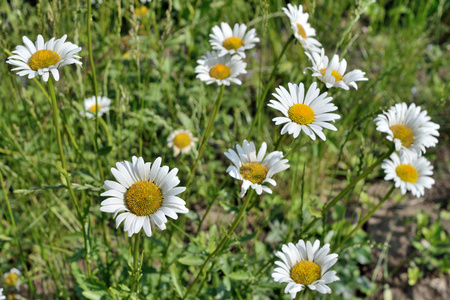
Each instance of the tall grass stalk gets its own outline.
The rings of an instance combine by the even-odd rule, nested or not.
[[[347,234],[343,240],[336,246],[332,248],[331,252],[335,252],[338,249],[340,249],[344,243],[352,237],[356,231],[364,225],[369,219],[384,203],[391,195],[395,188],[395,185],[392,185],[388,192],[386,194],[383,198],[370,212],[365,215],[363,219],[358,222],[358,223],[351,232]]]
[[[220,243],[213,252],[209,255],[205,261],[201,266],[198,271],[197,275],[183,297],[185,300],[197,282],[203,275],[203,271],[205,267],[222,249],[226,244],[241,220],[246,212],[247,207],[255,193],[253,189],[250,189],[238,214],[233,221],[232,225],[231,225],[226,234],[222,239]],[[201,289],[201,287],[198,288]]]
[[[63,184],[67,186],[72,204],[76,210],[78,219],[82,228],[83,234],[84,243],[86,251],[86,260],[87,270],[89,277],[91,276],[90,257],[89,245],[88,241],[88,237],[86,233],[86,226],[82,212],[80,208],[80,204],[73,190],[69,174],[67,168],[63,149],[62,140],[59,123],[59,111],[55,94],[53,83],[53,79],[49,76],[48,85],[49,94],[52,100],[53,120],[54,125],[56,134],[57,142],[58,149],[61,162],[61,168],[56,161],[56,167],[64,177],[65,181]]]
[[[196,169],[205,149],[208,140],[211,134],[213,126],[215,120],[219,110],[222,102],[225,85],[221,85],[219,93],[214,105],[213,110],[208,122],[207,127],[203,134],[201,138],[200,143],[198,154],[194,163],[191,169],[190,175],[186,183],[186,191],[187,191],[194,176],[195,177]],[[185,191],[183,195],[186,193]]]
[[[358,177],[354,179],[336,196],[327,204],[326,204],[322,210],[322,219],[326,215],[331,208],[341,199],[361,180],[365,178],[379,165],[394,152],[396,146],[392,145],[390,149],[387,152],[371,165],[364,170]],[[321,218],[317,217],[313,217],[313,220],[310,221],[302,231],[302,234],[306,233],[315,223],[315,222]]]
[[[278,66],[282,58],[291,42],[295,40],[295,36],[291,35],[284,45],[280,54],[277,58],[273,67],[270,75],[269,78],[264,86],[265,86],[265,88],[263,92],[258,95],[257,106],[256,114],[251,124],[250,129],[247,136],[247,139],[250,139],[252,135],[254,128],[259,121],[261,117],[262,112],[262,108],[264,105],[264,100],[268,92],[271,87],[271,82],[274,77],[275,74],[278,69]]]
[[[92,73],[92,84],[94,89],[95,105],[96,109],[95,110],[95,132],[93,141],[94,143],[94,149],[96,153],[96,158],[101,180],[103,183],[104,179],[104,174],[100,155],[98,142],[99,136],[98,100],[98,89],[96,71],[95,65],[93,57],[92,39],[91,28],[92,11],[92,7],[91,1],[87,1],[87,7],[86,24],[88,44],[88,51],[89,61]]]

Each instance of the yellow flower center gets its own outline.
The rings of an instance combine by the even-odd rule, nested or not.
[[[157,187],[154,183],[146,181],[138,181],[131,186],[128,190],[125,196],[125,201],[128,208],[132,213],[138,216],[147,216],[155,213],[160,207],[163,199],[161,190]]]
[[[314,120],[315,116],[314,112],[308,105],[302,104],[296,104],[289,108],[288,114],[289,118],[294,122],[298,124],[303,125],[311,124]]]
[[[402,181],[407,182],[413,183],[417,181],[418,175],[418,174],[415,168],[412,166],[408,164],[401,164],[396,168],[396,172]]]
[[[223,64],[215,64],[210,70],[210,76],[217,79],[222,80],[228,78],[231,74],[231,69],[227,66]]]
[[[321,278],[321,270],[319,266],[315,263],[310,261],[301,261],[296,264],[295,264],[291,270],[291,277],[296,283],[304,285],[308,285]]]
[[[237,37],[229,37],[231,38],[227,38],[223,43],[223,47],[224,47],[228,50],[232,50],[232,49],[236,50],[241,47],[245,45],[244,44],[243,40]]]
[[[307,39],[307,36],[305,30],[303,26],[299,24],[296,24],[296,25],[298,29],[298,34],[304,38],[305,39]]]
[[[181,134],[178,134],[174,137],[173,142],[175,145],[176,146],[181,149],[186,147],[190,145],[191,140],[188,134],[183,133],[179,133]]]
[[[10,272],[6,277],[4,281],[5,281],[5,285],[11,287],[15,286],[19,278],[19,276],[15,273]]]
[[[265,179],[267,175],[268,171],[267,167],[257,162],[248,162],[241,166],[240,171],[241,176],[245,179],[248,180],[253,183],[261,184]]]
[[[390,127],[390,128],[394,135],[394,138],[399,139],[404,147],[408,147],[412,144],[414,137],[412,130],[406,126],[401,124],[397,124]]]
[[[141,6],[143,7],[137,8],[135,10],[135,14],[139,17],[143,17],[147,15],[148,11],[148,10],[146,6]]]
[[[97,105],[97,107],[95,104],[93,105],[89,108],[89,111],[95,112],[94,113],[102,108],[102,107],[101,105]]]
[[[46,50],[40,50],[34,53],[30,58],[28,62],[28,64],[32,70],[37,71],[37,70],[47,68],[53,65],[54,65],[61,60],[60,56],[55,52],[54,51],[45,49]]]
[[[338,81],[342,81],[343,79],[342,75],[338,72],[334,70],[331,73],[331,75],[335,78],[336,82]],[[327,70],[327,68],[323,68],[319,70],[323,77],[324,75],[325,77],[325,74]]]

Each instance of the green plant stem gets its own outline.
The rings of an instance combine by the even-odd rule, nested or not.
[[[132,284],[131,295],[137,291],[137,287],[139,283],[139,263],[138,265],[139,259],[140,238],[141,232],[140,232],[138,233],[137,233],[134,241],[133,252],[133,257]]]
[[[15,238],[13,239],[13,243],[16,243],[19,249],[19,255],[23,268],[24,266],[25,272],[25,277],[27,281],[31,293],[35,292],[34,286],[30,277],[29,277],[27,265],[26,264],[22,253],[22,249],[20,241],[22,240],[19,236],[15,222],[15,219],[11,208],[10,203],[3,176],[3,174],[0,170],[0,180],[1,186],[4,196],[5,201],[7,206],[8,212],[13,229],[13,234]]]
[[[279,150],[278,149],[280,145],[282,140],[284,139],[287,134],[281,135],[280,133],[280,135],[276,141],[273,145],[273,151]]]
[[[104,129],[105,132],[107,137],[108,146],[112,146],[112,142],[108,127],[106,123],[103,118],[99,118],[100,122],[100,123]]]
[[[57,104],[55,93],[53,85],[53,79],[50,77],[48,81],[48,88],[50,96],[52,100],[53,117],[53,121],[56,133],[57,141],[58,148],[63,172],[61,172],[65,179],[65,184],[68,188],[72,204],[75,208],[77,213],[78,219],[82,227],[85,248],[86,250],[86,260],[88,276],[91,277],[90,258],[90,254],[88,242],[85,227],[84,219],[80,209],[78,200],[73,190],[70,179],[66,164],[65,158],[63,150],[62,141],[59,123],[59,110]]]
[[[89,61],[92,73],[92,80],[94,91],[96,109],[95,112],[95,123],[94,146],[96,154],[98,169],[99,167],[100,177],[102,182],[105,180],[98,146],[99,130],[98,106],[98,87],[96,77],[96,70],[93,57],[92,44],[91,25],[92,13],[91,2],[87,0],[87,14],[86,18],[87,18],[86,22],[88,43],[88,51]]]
[[[201,277],[204,269],[209,262],[219,253],[226,244],[246,212],[246,209],[252,198],[254,194],[254,190],[250,190],[246,197],[242,206],[238,214],[235,218],[232,224],[228,230],[225,236],[220,243],[216,248],[207,258],[198,271],[197,275],[192,283],[189,287],[182,299],[186,299],[190,292],[197,282]]]
[[[195,237],[197,237],[201,229],[203,223],[209,213],[209,212],[211,208],[218,198],[218,194],[228,182],[230,177],[231,176],[227,176],[223,181],[217,190],[215,197],[208,203],[206,211],[199,223],[198,226],[197,230],[195,234]]]
[[[331,252],[334,252],[342,246],[346,241],[352,237],[354,233],[366,223],[369,219],[384,203],[390,196],[395,188],[395,185],[393,185],[381,201],[367,214],[366,214],[362,220],[358,222],[357,226],[348,234],[346,236],[340,243],[331,250]]]
[[[297,295],[295,299],[296,300],[302,299],[306,291],[307,287],[305,286],[303,290],[301,292],[297,293]]]
[[[206,145],[211,133],[215,119],[220,108],[223,97],[224,90],[225,86],[223,84],[220,88],[220,91],[214,105],[213,111],[209,120],[208,123],[207,127],[201,139],[198,154],[190,173],[190,175],[186,183],[186,191],[187,191],[190,184],[195,174],[195,171],[205,149]],[[186,192],[184,192],[183,195],[184,196]]]
[[[272,71],[266,84],[263,93],[260,94],[257,101],[257,110],[256,115],[251,124],[251,126],[248,134],[247,139],[250,139],[253,131],[256,124],[259,120],[262,112],[262,108],[264,103],[264,100],[271,86],[271,82],[276,72],[281,59],[286,51],[291,42],[295,39],[295,35],[291,35],[284,45],[281,52],[276,61],[273,67]]]
[[[395,150],[395,145],[392,145],[390,149],[382,156],[370,166],[365,169],[358,177],[354,179],[348,184],[344,190],[343,190],[327,204],[325,206],[322,210],[322,217],[342,198],[361,180],[367,177],[373,170],[376,167],[382,163],[384,159],[388,158]],[[302,234],[308,231],[315,223],[319,218],[315,216],[307,226],[302,230]]]

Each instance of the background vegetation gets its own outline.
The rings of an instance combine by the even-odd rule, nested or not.
[[[78,0],[38,1],[0,0],[1,62],[5,60],[24,35],[33,40],[41,33],[46,40],[68,34],[68,40],[82,47],[83,68],[65,67],[56,85],[59,108],[67,125],[64,129],[64,149],[75,190],[82,202],[88,233],[88,246],[84,245],[82,231],[55,162],[59,160],[51,114],[51,105],[35,82],[16,76],[5,62],[0,64],[0,168],[2,192],[0,196],[0,274],[15,266],[24,272],[19,295],[26,298],[120,298],[129,294],[130,240],[120,227],[116,231],[113,216],[99,212],[103,180],[113,178],[109,170],[117,161],[130,160],[134,154],[150,162],[161,156],[165,165],[178,168],[181,185],[185,184],[197,152],[175,158],[166,144],[167,137],[174,129],[187,128],[200,138],[219,90],[215,84],[208,86],[195,78],[196,60],[211,49],[208,41],[211,28],[221,22],[244,23],[256,29],[261,42],[247,56],[247,71],[242,86],[232,85],[225,90],[223,103],[194,181],[185,196],[190,213],[169,224],[166,232],[155,228],[152,238],[143,238],[143,269],[141,299],[175,299],[184,294],[199,266],[214,249],[242,203],[237,195],[241,186],[224,172],[230,163],[222,153],[247,138],[249,125],[255,116],[257,95],[266,83],[275,60],[291,33],[290,25],[280,8],[286,6],[285,1],[268,0],[182,1],[152,1],[142,13],[140,1],[106,1],[93,5],[91,33],[99,94],[112,99],[111,111],[104,117],[105,126],[100,125],[99,151],[102,163],[97,165],[94,144],[95,120],[80,117],[84,99],[94,94],[92,67],[88,61],[86,15],[88,3]],[[389,187],[379,167],[333,208],[328,216],[305,233],[302,226],[319,212],[323,205],[366,167],[387,151],[388,145],[384,136],[375,130],[374,117],[397,102],[420,104],[441,127],[438,147],[425,153],[435,166],[436,187],[449,178],[448,139],[450,60],[449,29],[450,3],[443,0],[379,1],[362,0],[348,1],[319,0],[300,2],[310,14],[310,21],[329,56],[334,52],[347,59],[349,68],[365,70],[369,82],[360,82],[358,91],[331,90],[331,94],[342,118],[336,124],[337,132],[326,131],[327,142],[313,141],[304,136],[294,145],[290,135],[281,147],[285,153],[291,150],[289,170],[276,175],[277,186],[272,195],[263,195],[236,230],[224,252],[207,267],[207,275],[198,296],[203,299],[288,299],[283,285],[272,281],[274,254],[282,245],[300,238],[310,240],[319,239],[336,247],[363,214],[384,196]],[[448,189],[444,195],[426,194],[433,210],[397,221],[417,224],[408,237],[413,246],[408,251],[409,259],[387,266],[389,243],[374,239],[365,227],[335,251],[340,257],[335,269],[342,281],[331,284],[332,296],[313,294],[324,299],[365,298],[387,290],[397,271],[409,268],[405,283],[416,284],[428,276],[449,278]],[[302,71],[310,65],[300,44],[290,45],[279,66],[266,102],[275,86],[303,82],[307,87],[314,81],[309,72]],[[278,114],[265,106],[257,128],[249,138],[258,145],[267,141],[269,152],[280,131],[270,120]],[[84,259],[88,250],[92,263],[92,276],[88,276]],[[390,198],[397,203],[408,201],[397,189]],[[5,204],[8,197],[17,229],[13,226]]]

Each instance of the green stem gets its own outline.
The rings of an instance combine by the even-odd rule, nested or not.
[[[262,108],[264,103],[264,100],[271,86],[271,82],[278,68],[278,66],[283,56],[291,42],[296,38],[293,34],[286,42],[283,47],[281,52],[276,61],[273,68],[268,80],[266,84],[265,83],[265,88],[262,94],[259,95],[257,103],[257,110],[256,115],[251,124],[251,126],[248,134],[247,139],[250,139],[251,136],[255,126],[259,119],[262,112]]]
[[[280,135],[276,141],[273,146],[273,151],[278,150],[279,146],[280,146],[281,142],[285,137],[288,134],[281,135],[280,133]]]
[[[104,119],[103,118],[99,118],[100,122],[100,123],[104,129],[105,132],[107,137],[108,146],[112,146],[112,142],[108,127]]]
[[[131,287],[132,285],[131,295],[136,292],[137,292],[137,288],[139,283],[139,271],[140,273],[138,261],[139,263],[139,254],[140,238],[141,232],[140,232],[138,233],[137,233],[134,241],[133,254],[133,258],[132,283]]]
[[[238,214],[235,218],[232,224],[228,230],[225,236],[220,243],[216,248],[208,257],[202,265],[199,270],[196,277],[192,283],[189,287],[182,299],[186,299],[190,292],[197,282],[201,277],[204,269],[209,262],[219,253],[226,244],[246,212],[246,209],[251,199],[254,194],[254,190],[251,190],[246,197],[242,206]]]
[[[190,175],[187,181],[186,186],[186,192],[195,174],[195,171],[204,151],[208,140],[210,136],[213,126],[215,120],[218,112],[220,108],[223,96],[225,86],[223,85],[222,85],[218,96],[215,102],[212,114],[210,118],[206,129],[201,139],[200,144],[199,151],[197,157],[191,170]]]
[[[199,223],[198,226],[197,230],[195,234],[195,237],[197,237],[201,229],[202,225],[214,203],[215,203],[218,198],[219,191],[221,191],[225,185],[226,184],[228,183],[230,176],[227,176],[217,190],[214,197],[213,198],[208,204],[206,211]]]
[[[66,164],[65,158],[62,145],[62,141],[59,123],[59,110],[57,104],[55,93],[53,85],[53,79],[50,77],[48,81],[48,87],[50,96],[52,100],[53,117],[53,121],[55,128],[59,153],[63,172],[61,172],[65,179],[65,184],[68,188],[71,199],[72,204],[75,208],[77,213],[78,219],[82,227],[83,231],[84,242],[86,250],[86,259],[87,269],[89,277],[91,276],[90,259],[90,253],[88,245],[87,237],[85,229],[84,219],[80,209],[78,200],[73,190],[70,179]]]
[[[0,170],[0,180],[1,186],[4,196],[5,202],[6,202],[9,215],[11,224],[12,224],[13,230],[13,234],[15,237],[14,242],[18,244],[17,245],[19,249],[19,254],[20,260],[25,270],[25,276],[27,280],[28,285],[32,294],[33,293],[35,292],[34,286],[30,277],[29,276],[27,266],[25,262],[24,258],[22,254],[22,249],[20,241],[22,240],[19,236],[16,225],[14,216],[11,208],[10,203],[3,176],[2,172]]]
[[[93,57],[92,44],[91,25],[92,13],[91,2],[87,0],[87,18],[86,22],[88,43],[88,51],[89,61],[92,73],[92,81],[94,89],[95,103],[96,107],[95,114],[95,120],[96,124],[95,125],[94,146],[96,154],[101,180],[103,183],[104,179],[104,175],[100,157],[98,144],[99,132],[98,104],[98,87],[96,77],[96,70]]]
[[[366,223],[369,219],[384,203],[390,196],[395,188],[395,185],[392,185],[392,186],[388,192],[382,200],[365,216],[350,233],[346,235],[346,237],[336,246],[330,251],[334,252],[342,246],[346,241],[352,237],[354,233]]]
[[[373,170],[376,167],[382,163],[384,159],[388,158],[395,150],[395,145],[392,145],[388,152],[387,152],[375,162],[370,166],[363,171],[359,176],[350,182],[344,190],[343,190],[326,205],[322,210],[322,217],[342,198],[361,180],[367,177]],[[315,216],[312,221],[302,230],[302,234],[303,233],[307,232],[315,223],[319,218]]]
[[[303,290],[299,293],[297,293],[297,295],[295,299],[296,300],[302,299],[302,298],[304,295],[306,291],[307,287],[305,286]]]

